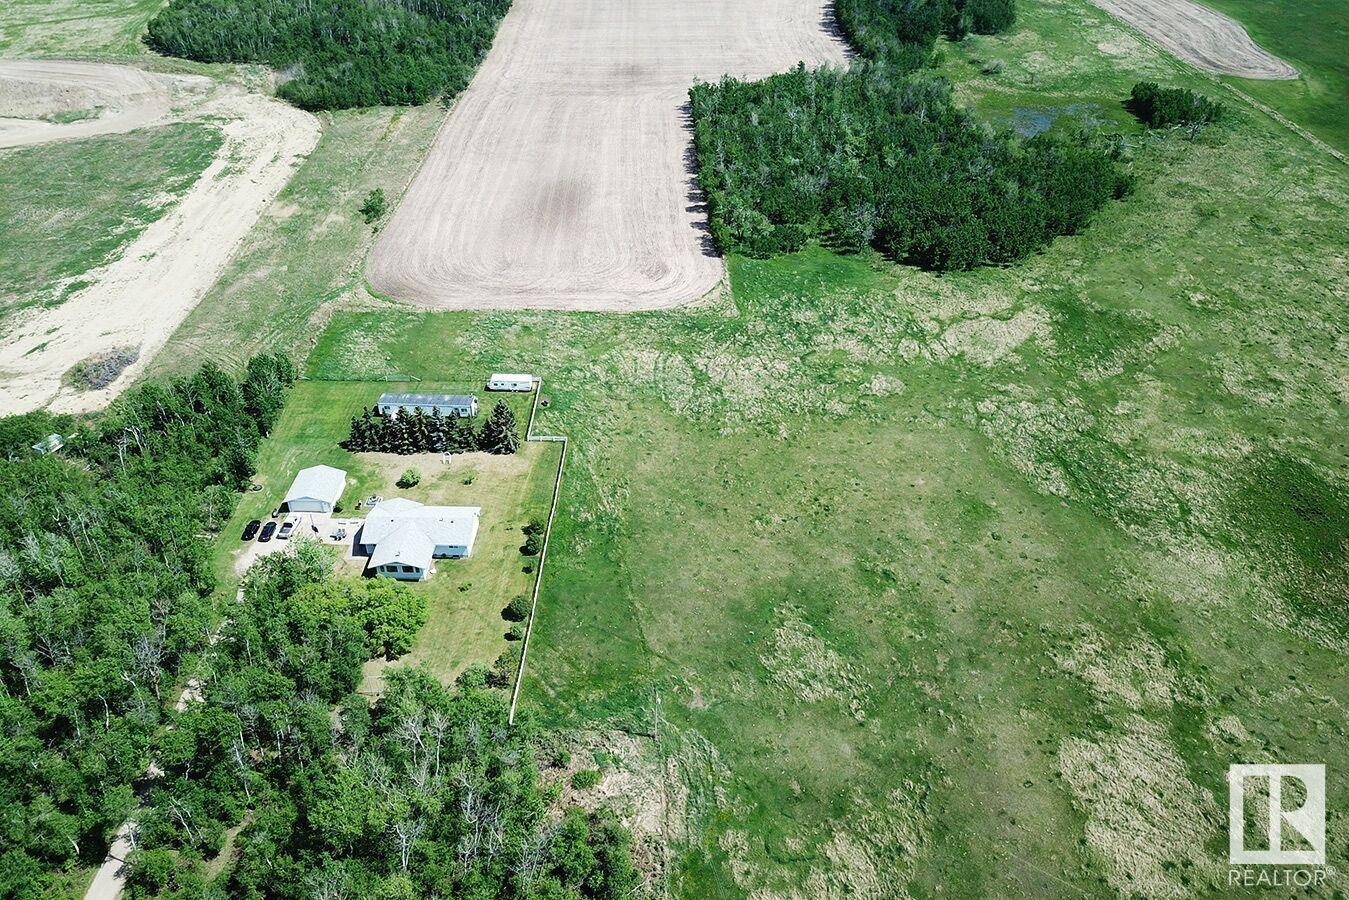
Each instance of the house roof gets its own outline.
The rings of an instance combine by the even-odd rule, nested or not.
[[[526,373],[493,373],[489,381],[533,381],[533,375]]]
[[[393,563],[414,566],[424,571],[430,567],[436,544],[416,523],[408,521],[402,524],[386,535],[377,543],[369,561],[369,566],[378,567]]]
[[[380,395],[379,405],[391,404],[403,406],[470,406],[477,400],[473,395],[457,394],[423,393],[402,393],[386,392]]]
[[[481,507],[428,506],[405,498],[394,498],[379,503],[368,515],[363,526],[361,543],[376,545],[375,557],[380,556],[384,543],[396,538],[399,533],[410,527],[419,532],[435,546],[470,546],[474,539]],[[371,565],[378,565],[372,558]]]
[[[335,504],[340,497],[345,485],[346,471],[329,466],[320,465],[303,469],[298,472],[285,498],[286,503],[301,499],[319,499]]]

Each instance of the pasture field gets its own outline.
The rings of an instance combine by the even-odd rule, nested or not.
[[[222,534],[215,563],[223,597],[232,597],[239,582],[237,559],[246,546],[238,539],[246,522],[256,517],[266,522],[300,468],[323,463],[348,472],[348,485],[343,497],[343,517],[364,517],[365,511],[354,508],[357,501],[370,495],[403,496],[426,503],[482,506],[479,537],[469,560],[438,560],[436,575],[413,588],[428,594],[428,621],[411,653],[399,659],[396,665],[426,665],[447,684],[469,663],[491,664],[506,646],[508,625],[499,613],[513,595],[531,590],[533,576],[522,569],[531,560],[518,552],[524,538],[520,529],[532,516],[546,517],[560,448],[554,444],[524,443],[519,453],[508,456],[475,453],[455,455],[448,464],[440,454],[399,455],[376,453],[351,453],[337,445],[347,437],[351,418],[374,404],[381,392],[398,390],[476,392],[479,396],[482,418],[503,395],[515,412],[523,435],[531,396],[487,394],[475,382],[451,383],[332,382],[308,381],[296,385],[277,426],[261,448],[255,480],[264,490],[246,493]],[[394,483],[409,467],[420,471],[421,483],[407,490]],[[383,664],[370,664],[363,690],[378,691]],[[345,568],[358,575],[363,563],[351,561]]]
[[[7,0],[0,8],[0,55],[8,57],[47,57],[120,58],[147,54],[139,39],[148,20],[164,5],[164,0]]]
[[[709,307],[635,314],[339,312],[309,360],[311,378],[367,377],[371,367],[429,378],[446,369],[517,367],[545,374],[552,401],[539,426],[574,441],[521,703],[551,724],[648,746],[658,761],[645,770],[661,814],[634,819],[670,845],[668,879],[676,896],[1112,896],[1217,892],[1226,877],[1225,770],[1234,760],[1341,760],[1349,749],[1344,653],[1349,652],[1349,451],[1343,239],[1349,184],[1343,164],[1249,108],[1193,139],[1141,131],[1119,104],[1142,76],[1217,94],[1214,83],[1155,50],[1083,0],[1024,2],[1017,32],[946,47],[944,70],[983,115],[1032,129],[1083,116],[1125,136],[1139,181],[1135,194],[1021,266],[940,276],[818,250],[769,261],[730,259],[730,294]],[[1330,859],[1344,872],[1349,794],[1331,780]]]
[[[79,276],[112,260],[151,222],[163,216],[192,185],[211,162],[223,141],[217,128],[196,121],[118,134],[0,151],[0,180],[6,187],[0,194],[0,322],[25,307],[57,303],[79,286]]]

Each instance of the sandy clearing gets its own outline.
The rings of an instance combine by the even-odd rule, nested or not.
[[[172,121],[174,107],[201,102],[214,86],[213,80],[201,76],[152,74],[130,66],[68,61],[0,60],[0,148],[118,133]],[[43,117],[86,113],[90,117],[62,124],[44,120]]]
[[[110,109],[125,110],[139,124],[205,118],[218,123],[225,138],[220,151],[189,191],[166,215],[149,225],[116,260],[81,276],[92,284],[58,306],[18,313],[9,332],[0,338],[0,415],[48,406],[57,411],[80,412],[102,407],[121,391],[153,357],[217,278],[235,249],[317,142],[320,129],[315,116],[270,98],[208,81],[184,91],[181,77],[140,72],[147,80],[164,82],[123,102],[113,94]],[[138,348],[140,358],[108,388],[80,393],[62,385],[62,377],[75,363],[118,346]],[[67,83],[55,82],[54,103],[85,90],[87,67],[123,69],[128,67],[80,64]],[[111,84],[136,82],[121,72],[111,75],[95,73],[96,92]],[[114,114],[85,124],[102,124],[107,130],[126,130],[127,119]],[[163,113],[163,97],[188,101],[185,111]],[[10,73],[18,65],[32,65],[45,75],[51,73],[46,63],[4,64]],[[81,129],[67,135],[87,138],[89,132]]]
[[[1298,71],[1254,42],[1240,23],[1214,10],[1189,0],[1092,0],[1096,5],[1145,34],[1181,59],[1201,69],[1219,74],[1266,80],[1289,80],[1298,78]]]
[[[711,249],[704,212],[692,172],[686,93],[695,79],[714,80],[725,74],[758,78],[796,64],[845,63],[847,50],[829,26],[827,0],[749,0],[745,2],[640,0],[619,4],[593,0],[515,0],[486,61],[457,103],[422,168],[372,252],[367,276],[376,291],[435,308],[548,308],[625,311],[668,307],[697,299],[715,287],[725,273],[722,261]]]

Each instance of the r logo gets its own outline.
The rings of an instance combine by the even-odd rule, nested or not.
[[[1325,766],[1318,764],[1285,765],[1279,764],[1232,764],[1229,770],[1229,862],[1234,864],[1324,865],[1326,853],[1325,830],[1326,795]],[[1247,779],[1268,779],[1267,849],[1245,849],[1245,786]],[[1285,779],[1297,779],[1305,791],[1305,799],[1299,807],[1290,810],[1283,807],[1283,788]],[[1311,849],[1282,850],[1284,825],[1291,827]]]

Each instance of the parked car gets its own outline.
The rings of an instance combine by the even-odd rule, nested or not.
[[[258,541],[261,542],[267,542],[271,541],[277,527],[276,522],[267,522],[262,528]]]
[[[255,519],[248,522],[244,529],[241,540],[245,542],[251,541],[257,534],[261,526],[260,520]]]
[[[281,540],[286,540],[291,536],[296,524],[294,520],[286,520],[281,526],[276,536]]]

